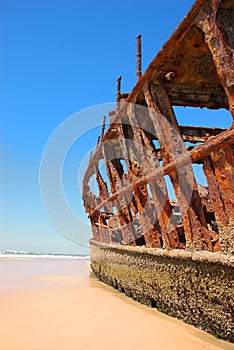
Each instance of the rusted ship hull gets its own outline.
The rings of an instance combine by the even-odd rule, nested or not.
[[[233,315],[233,265],[228,257],[219,253],[194,253],[178,250],[171,250],[169,256],[165,250],[141,247],[123,246],[112,245],[90,240],[91,266],[96,276],[103,281],[136,300],[152,307],[156,307],[160,311],[204,330],[218,337],[234,342]]]
[[[185,18],[150,64],[145,73],[141,74],[141,44],[138,36],[137,65],[138,83],[129,94],[121,94],[120,87],[121,79],[118,80],[116,110],[110,113],[110,126],[105,133],[105,119],[95,153],[91,154],[89,164],[83,180],[83,198],[85,207],[90,219],[93,235],[91,242],[91,264],[96,276],[138,300],[144,300],[171,315],[234,342],[234,323],[233,319],[234,301],[234,170],[234,124],[232,120],[229,129],[179,125],[172,106],[187,106],[217,109],[226,108],[234,119],[234,1],[197,0]],[[198,184],[194,174],[194,164],[201,164],[207,183],[205,187]],[[90,187],[90,180],[94,175],[97,181],[99,194],[93,193]],[[170,198],[169,182],[173,188],[175,199]],[[105,165],[105,175],[99,167],[102,159]]]

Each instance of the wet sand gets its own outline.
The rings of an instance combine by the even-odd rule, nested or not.
[[[167,350],[216,350],[221,349],[234,350],[234,344],[219,340],[206,333],[138,303],[100,282],[94,277],[90,277],[89,260],[60,260],[54,261],[42,259],[35,261],[0,261],[0,316],[0,350],[65,350],[102,349],[121,350],[125,349],[132,350],[150,350],[154,349]]]

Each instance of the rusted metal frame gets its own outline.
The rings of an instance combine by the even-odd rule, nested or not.
[[[226,214],[225,212],[224,205],[222,200],[220,191],[215,174],[214,168],[210,157],[208,156],[204,158],[203,169],[207,180],[209,191],[209,198],[211,203],[211,207],[214,213],[216,222],[217,222],[219,233],[219,240],[213,243],[212,241],[212,243],[214,246],[213,251],[219,251],[220,249],[220,242],[222,242],[222,227],[228,228],[227,227],[228,223],[228,219]],[[221,251],[222,249],[222,243],[221,245]]]
[[[220,190],[221,196],[225,209],[227,216],[229,221],[234,219],[234,205],[233,201],[234,195],[234,170],[233,166],[234,164],[233,145],[226,145],[218,150],[220,151],[212,152],[210,155],[213,164],[218,185]]]
[[[154,179],[157,179],[165,175],[169,175],[171,173],[176,170],[177,167],[182,167],[189,162],[195,163],[204,158],[208,156],[211,152],[215,152],[225,145],[231,145],[234,141],[234,129],[230,129],[219,135],[210,137],[205,143],[196,147],[192,151],[188,151],[173,161],[168,164],[161,167],[157,169],[150,174],[139,179],[127,186],[121,190],[115,193],[99,204],[89,214],[89,218],[102,208],[106,203],[111,202],[119,196],[131,191],[133,185],[138,185],[142,183],[146,183]]]
[[[101,140],[103,138],[105,130],[106,118],[106,116],[103,116],[102,127],[101,136]]]
[[[125,161],[127,166],[128,174],[128,178],[131,182],[135,180],[135,177],[133,169],[133,154],[129,154],[129,152],[131,153],[130,147],[127,144],[124,132],[124,126],[125,128],[125,133],[127,128],[130,126],[127,124],[123,125],[124,121],[123,120],[123,116],[126,117],[127,111],[127,106],[128,105],[124,104],[122,110],[120,113],[120,118],[119,129],[120,135],[119,142],[120,142],[123,154],[123,158]],[[134,194],[132,198],[132,202],[136,203],[137,210],[140,214],[142,211],[142,204],[139,197],[138,192],[138,186],[134,187],[131,188],[134,190]],[[139,238],[136,230],[135,230],[133,217],[131,217],[132,230],[132,234],[135,238],[136,241]],[[144,218],[141,214],[139,219],[141,227],[144,233],[145,231],[145,225]],[[131,206],[131,202],[128,207],[130,208]],[[127,136],[129,139],[130,141],[130,136]]]
[[[97,149],[104,135],[105,125],[106,120],[106,116],[103,116],[102,127],[101,134],[102,135],[98,136],[96,147],[96,149]],[[91,160],[91,157],[90,158]]]
[[[211,249],[210,234],[207,228],[207,224],[205,214],[198,191],[191,164],[188,164],[185,169],[179,169],[170,175],[171,180],[177,197],[180,208],[186,208],[182,214],[182,218],[184,226],[184,230],[191,230],[190,234],[192,238],[192,243],[189,248],[194,249]],[[158,86],[155,97],[161,114],[165,117],[172,123],[174,128],[170,128],[171,136],[169,133],[169,139],[166,139],[166,145],[169,152],[175,158],[187,150],[182,142],[170,142],[170,137],[176,141],[177,134],[179,127],[166,92],[162,87]],[[190,190],[189,198],[187,198],[187,190],[191,184],[192,188]],[[178,171],[181,173],[179,177]]]
[[[88,184],[89,180],[95,173],[95,164],[96,164],[103,158],[102,155],[100,145],[101,147],[100,143],[97,148],[96,147],[94,154],[91,150],[90,154],[89,163],[83,178],[83,189],[86,188],[87,184]],[[83,191],[84,193],[84,190]]]
[[[138,189],[137,187],[134,187],[137,199],[138,210],[141,215],[141,220],[143,231],[145,236],[146,244],[151,244],[158,247],[161,246],[160,235],[157,229],[153,225],[156,223],[152,222],[152,214],[150,214],[151,209],[152,210],[146,185],[140,185],[145,187],[147,199],[146,203],[142,204],[137,195]],[[144,148],[142,141],[142,133],[139,124],[135,115],[134,104],[129,104],[128,109],[128,116],[133,132],[134,140],[137,151],[138,160],[144,170],[144,174],[149,175],[152,170],[152,164],[155,168],[156,164],[151,162],[150,163],[150,159],[145,152]],[[169,238],[166,231],[166,226],[164,220],[163,209],[162,209],[164,205],[160,205],[159,200],[155,192],[156,182],[154,187],[152,183],[153,182],[149,183],[154,200],[155,207],[160,225],[161,230],[163,243],[164,248],[169,249],[170,247],[170,243]],[[153,150],[148,148],[149,144],[145,138],[145,145],[149,153]],[[156,238],[155,242],[152,241],[152,234]],[[164,197],[164,203],[168,198],[166,197],[167,193]],[[161,191],[163,190],[158,185],[157,187]]]
[[[119,137],[119,122],[117,117],[117,122],[113,121],[106,133],[103,137],[102,141],[103,142],[98,144],[96,148],[94,153],[93,154],[90,150],[90,155],[89,162],[88,166],[83,178],[83,188],[85,188],[89,181],[91,177],[95,172],[95,164],[97,164],[102,158],[103,160],[102,147],[102,143],[104,142],[114,138],[114,139],[118,139]]]
[[[91,162],[93,154],[91,149],[89,159],[89,164]]]
[[[161,209],[164,216],[164,221],[167,231],[170,242],[171,249],[181,248],[185,249],[185,245],[179,240],[179,231],[177,230],[177,226],[175,218],[172,211],[172,202],[169,198],[166,183],[164,177],[160,177],[162,178],[156,179],[153,183],[153,187],[157,184],[156,191],[154,188],[154,201],[158,201],[162,203],[165,202],[163,207]],[[155,155],[155,150],[153,142],[147,138],[143,131],[142,133],[142,137],[145,144],[148,144],[148,149],[151,149]],[[157,164],[156,168],[160,168],[159,158],[158,160],[158,154],[149,160],[152,170],[156,169],[154,164]],[[150,184],[153,182],[149,182]],[[160,199],[161,196],[161,201]]]
[[[210,200],[212,204],[219,232],[221,251],[224,253],[228,253],[232,254],[234,250],[234,232],[233,228],[234,222],[234,205],[233,201],[234,195],[234,171],[233,166],[234,162],[233,145],[225,144],[218,150],[210,153],[210,155],[204,159],[204,170],[207,180],[209,186]]]
[[[99,241],[102,241],[103,237],[102,232],[99,225],[98,227],[96,224],[97,223],[101,223],[100,216],[100,212],[96,212],[96,213],[93,218],[93,221],[91,222],[92,226],[92,230],[96,232],[95,233]],[[91,191],[90,194],[90,203],[93,209],[94,207],[100,204],[100,199],[95,196]]]
[[[151,94],[150,87],[146,85],[144,88],[144,93],[145,99],[149,109],[149,116],[153,122],[154,126],[162,152],[161,153],[164,166],[171,163],[173,160],[173,155],[174,149],[172,150],[168,149],[172,141],[171,135],[169,135],[168,131],[168,124],[163,116],[159,121],[158,116],[162,113]],[[186,240],[186,245],[193,248],[193,239],[188,217],[187,210],[188,206],[186,200],[180,195],[178,195],[179,190],[178,181],[176,178],[176,174],[175,170],[169,174],[176,194],[182,217],[185,234]],[[177,123],[174,115],[172,125]],[[180,133],[178,125],[177,126],[177,133]],[[170,114],[166,116],[170,120]],[[168,101],[163,101],[164,105]],[[162,171],[162,177],[165,175]],[[160,104],[160,101],[156,101]]]
[[[121,93],[121,82],[122,78],[120,75],[117,79],[117,83],[116,98],[116,110],[119,110],[120,105]]]
[[[183,126],[179,125],[181,136],[184,142],[188,142],[196,144],[197,143],[204,142],[211,136],[215,136],[228,129],[222,128],[211,128],[207,127],[189,126]],[[157,139],[156,137],[152,139]]]
[[[109,197],[109,192],[107,186],[107,185],[104,180],[101,174],[99,168],[98,170],[98,165],[95,166],[96,179],[99,189],[100,196],[101,200],[103,200]]]
[[[216,219],[221,225],[226,226],[228,225],[228,219],[221,196],[221,194],[217,181],[213,164],[211,159],[210,156],[208,156],[204,158],[204,159],[203,167],[204,173],[206,177],[209,189],[209,195],[213,211],[214,211]]]
[[[111,192],[114,193],[116,192],[116,183],[118,178],[120,181],[120,176],[116,169],[111,162],[111,160],[108,160],[106,155],[105,144],[103,144],[102,147],[102,151],[105,163],[107,173],[111,189]],[[116,198],[111,205],[114,206],[115,206],[118,218],[118,220],[120,223],[120,227],[122,234],[121,241],[118,243],[121,243],[122,242],[123,234],[121,227],[124,224],[121,212],[119,210],[118,202]]]
[[[184,19],[171,35],[169,39],[164,45],[150,64],[147,69],[137,83],[130,93],[128,97],[127,102],[131,102],[136,101],[137,97],[144,88],[145,84],[152,79],[152,77],[160,64],[173,51],[173,47],[179,45],[190,29],[194,24],[196,17],[201,10],[204,6],[204,2],[200,0],[198,1],[192,7]]]
[[[170,239],[170,236],[167,231],[168,224],[172,213],[166,186],[164,179],[159,179],[156,181],[150,182],[149,184],[153,197],[161,231],[162,234],[163,246],[165,249],[174,248],[173,243]],[[144,168],[144,171],[146,171],[146,175],[151,173],[153,169],[159,167],[159,163],[155,156],[154,162],[152,162],[148,153],[154,151],[147,138],[143,131],[139,128],[137,120],[135,116],[134,109],[134,105],[130,105],[132,111],[129,113],[131,125],[134,125],[134,133],[136,136],[137,145],[140,157],[141,157]],[[141,142],[144,140],[145,148]],[[144,153],[147,149],[147,154]]]
[[[157,85],[153,84],[155,85],[146,84],[144,88],[144,93],[147,93],[148,98],[150,99],[154,106],[154,109],[156,113],[163,115],[165,121],[165,118],[173,127],[178,134],[181,135],[180,128],[173,110],[167,93],[164,88],[159,84]],[[170,148],[171,142],[166,146]],[[160,120],[161,123],[164,120]],[[164,122],[163,125],[165,124]],[[167,126],[168,128],[168,123]]]
[[[90,151],[90,156],[89,161],[88,168],[83,179],[83,187],[82,196],[85,208],[87,212],[91,212],[94,208],[98,206],[102,200],[106,199],[109,195],[107,187],[98,169],[98,162],[101,158],[99,153],[98,148],[94,155]],[[109,243],[109,240],[107,232],[104,232],[103,229],[105,225],[104,217],[102,216],[100,212],[96,212],[94,216],[92,217],[91,224],[93,235],[95,239],[104,241]],[[91,191],[90,193],[90,187],[88,183],[90,177],[95,174],[96,176],[96,180],[98,185],[100,197],[96,197]]]
[[[121,146],[122,156],[126,163],[128,171],[128,180],[130,180],[131,181],[134,175],[134,168],[131,155],[129,153],[129,149],[126,143],[123,126],[123,120],[127,113],[127,106],[124,102],[122,105],[121,103],[121,112],[117,113],[115,116],[115,122],[118,128],[118,138]],[[139,237],[137,230],[135,226],[135,222],[138,220],[136,216],[132,218],[131,209],[133,212],[133,217],[137,212],[141,212],[141,207],[142,205],[139,198],[136,194],[133,194],[132,199],[128,205],[126,209],[130,211],[129,213],[131,217],[132,223],[132,231],[136,239],[140,238]],[[144,227],[144,223],[142,222],[143,218],[140,218],[142,228]],[[130,139],[130,136],[127,136],[128,139]]]
[[[234,130],[231,128],[216,136],[211,136],[205,143],[200,145],[196,147],[190,152],[187,153],[191,156],[192,163],[195,163],[201,159],[205,158],[207,156],[212,152],[215,152],[226,145],[230,145],[234,143]]]
[[[208,137],[212,135],[208,135],[204,137],[205,136],[201,137],[203,136],[198,137],[200,136],[194,136],[186,135],[182,134],[182,138],[184,142],[189,142],[194,144],[202,142],[202,143],[205,142]]]
[[[99,190],[99,194],[101,201],[102,201],[109,197],[109,192],[106,184],[102,177],[99,169],[98,168],[98,164],[96,164],[95,169],[96,175],[96,179],[98,186]],[[109,232],[106,226],[106,222],[104,217],[100,212],[99,219],[99,229],[100,231],[101,241],[106,242],[108,242],[107,243],[111,241],[110,237]],[[108,204],[108,205],[104,207],[104,212],[109,212],[109,208],[110,204]]]
[[[210,136],[214,136],[226,130],[227,129],[215,128],[202,127],[192,126],[181,126],[182,125],[179,126],[183,141],[187,141],[193,143],[201,142],[205,142]]]
[[[120,188],[122,187],[121,183],[123,179],[124,172],[121,164],[120,163],[119,157],[122,157],[122,150],[118,147],[119,141],[116,139],[110,139],[108,143],[107,139],[102,145],[102,151],[103,157],[105,161],[106,169],[111,188],[111,192],[113,193],[117,191],[117,184]],[[114,205],[116,209],[117,214],[121,232],[121,236],[118,243],[130,243],[135,241],[129,234],[127,238],[124,230],[124,226],[131,220],[131,212],[129,207],[128,207],[126,199],[124,195],[123,198],[117,198],[114,201]],[[106,149],[107,145],[109,147],[108,154]],[[120,127],[117,124],[116,127]],[[126,238],[124,241],[124,237]]]
[[[90,192],[90,188],[87,182],[83,182],[83,191],[82,196],[83,202],[85,209],[86,212],[89,213],[94,209],[92,208],[96,208],[98,204],[95,200],[94,202],[94,197],[93,193]],[[100,234],[99,236],[99,231],[95,224],[99,219],[98,218],[98,212],[97,212],[91,217],[90,217],[92,233],[93,233],[93,237],[97,240],[99,240]]]
[[[124,131],[126,152],[127,156],[130,160],[126,162],[128,167],[129,178],[131,182],[134,182],[137,178],[141,178],[144,174],[144,170],[146,170],[147,166],[144,160],[145,159],[144,154],[142,151],[142,141],[137,120],[136,120],[134,112],[132,113],[133,104],[125,104],[125,105],[122,111],[122,118],[123,122],[122,129]],[[147,237],[150,241],[151,237],[152,233],[156,239],[153,245],[154,247],[156,244],[156,240],[158,243],[158,247],[161,247],[161,242],[160,237],[158,232],[152,224],[149,224],[154,220],[150,201],[149,200],[149,195],[147,189],[147,184],[142,183],[138,186],[134,186],[134,194],[131,201],[130,205],[136,205],[139,216],[135,216],[133,221],[133,225],[135,228],[135,223],[139,219],[141,231],[142,232],[138,233],[136,228],[136,236],[140,239],[144,238],[148,245]],[[129,114],[129,109],[131,110]],[[128,117],[126,121],[126,116]],[[149,166],[148,169],[150,171]]]
[[[144,156],[141,149],[142,143],[139,132],[139,127],[134,115],[134,110],[133,112],[134,104],[128,104],[126,113],[128,118],[126,125],[124,124],[125,132],[129,132],[127,136],[129,142],[127,144],[125,140],[126,149],[129,159],[127,163],[128,167],[129,178],[131,182],[134,182],[137,178],[141,177],[145,169],[143,170],[145,164],[144,160]],[[139,216],[140,226],[145,237],[146,238],[150,225],[148,216],[144,215],[144,210],[146,210],[148,195],[146,184],[142,184],[138,186],[133,186],[134,192],[134,198]]]
[[[191,164],[188,163],[185,169],[178,169],[170,174],[170,178],[173,185],[180,209],[186,238],[186,247],[191,250],[198,249],[212,249],[210,234],[208,230],[205,214],[197,188]],[[168,164],[186,151],[186,149],[182,141],[178,143],[178,135],[180,135],[180,129],[170,103],[169,99],[165,90],[160,85],[156,86],[154,84],[154,97],[151,91],[150,87],[145,88],[145,96],[148,107],[157,112],[157,116],[153,120],[155,124],[156,132],[160,131],[158,136],[160,145],[162,149],[162,158],[164,164]],[[172,127],[168,128],[168,123],[166,123],[165,118],[169,121]]]
[[[124,193],[122,200],[121,199],[122,204],[124,207],[120,210],[118,210],[118,207],[116,208],[118,211],[120,226],[122,233],[123,240],[123,244],[135,244],[136,237],[132,223],[132,215],[130,206],[128,203],[127,199]],[[128,163],[129,163],[128,159],[127,152],[124,135],[123,132],[122,125],[123,124],[119,123],[115,125],[117,126],[119,130],[119,134],[120,136],[118,140],[121,146],[121,150],[123,155],[123,159],[125,160],[128,167],[129,169]],[[117,197],[114,199],[118,199]],[[122,180],[122,178],[119,179]],[[119,183],[120,185],[120,180]]]
[[[151,223],[151,227],[146,234],[146,242],[149,241],[149,246],[154,247],[160,248],[162,246],[166,249],[174,248],[170,241],[169,237],[166,230],[167,225],[166,224],[165,214],[167,213],[167,208],[171,209],[168,196],[166,187],[164,181],[161,179],[156,179],[158,180],[148,182],[149,187],[152,194],[153,204],[148,199],[148,208],[144,208],[145,213],[148,217],[149,222]],[[155,169],[159,167],[159,162],[156,156],[155,152],[155,148],[153,144],[146,135],[143,130],[140,130],[141,136],[143,143],[146,148],[146,155],[142,146],[142,150],[144,155],[144,167],[148,170],[146,175],[151,173]]]
[[[101,240],[100,228],[96,226],[96,222],[99,222],[99,216],[100,216],[99,212],[97,212],[90,218],[91,220],[91,224],[93,235],[94,238],[99,241]],[[95,196],[90,192],[88,196],[88,199],[92,207],[93,208],[94,208],[98,205]]]
[[[113,190],[117,192],[120,189],[124,187],[126,184],[126,180],[128,184],[130,179],[129,179],[128,175],[124,173],[123,164],[122,166],[121,161],[116,155],[115,159],[113,159],[108,163],[110,167],[111,170],[112,168],[112,174],[118,174],[118,179],[115,183],[115,190]],[[118,208],[122,206],[122,209],[119,210],[120,216],[120,221],[122,220],[123,216],[124,212],[125,213],[125,217],[130,215],[131,221],[133,217],[138,211],[137,210],[137,206],[135,201],[134,198],[127,196],[128,197],[118,198],[117,202],[117,206]],[[122,223],[124,225],[126,222],[126,218]],[[123,155],[121,153],[121,159],[123,159]],[[133,211],[133,216],[132,214]]]
[[[218,26],[216,22],[217,11],[220,4],[220,1],[213,2],[209,1],[197,17],[196,21],[196,25],[203,31],[207,45],[212,55],[215,66],[222,85],[227,95],[229,103],[229,108],[234,120],[234,68],[233,55],[232,51],[221,30]]]
[[[179,247],[178,243],[179,239],[175,226],[172,227],[170,220],[172,219],[172,208],[170,204],[169,198],[165,181],[163,177],[149,182],[150,189],[153,197],[154,204],[156,211],[159,225],[162,235],[163,244],[163,248],[169,249],[170,248],[174,249]],[[149,140],[145,133],[141,129],[141,134],[143,142],[147,149],[147,153],[146,163],[148,167],[148,174],[160,167],[159,161],[156,155],[154,157],[155,151],[154,145],[151,140]],[[151,234],[155,236],[157,242],[161,241],[160,240],[158,230],[155,226]],[[152,156],[147,154],[150,153],[152,154]]]
[[[137,38],[137,80],[139,80],[142,75],[141,62],[142,58],[141,47],[141,35],[138,35]]]

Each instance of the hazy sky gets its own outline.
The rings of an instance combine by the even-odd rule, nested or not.
[[[39,186],[39,167],[43,150],[48,140],[56,128],[69,117],[82,110],[92,106],[115,101],[116,79],[119,75],[123,76],[122,91],[130,91],[136,83],[135,60],[136,35],[142,33],[143,72],[192,5],[192,0],[179,1],[135,0],[105,1],[51,0],[2,0],[1,5],[0,25],[1,55],[1,135],[1,232],[0,249],[13,249],[30,251],[87,253],[88,249],[72,242],[56,229],[47,215],[42,203]],[[80,166],[89,151],[96,143],[96,137],[101,132],[99,128],[89,133],[71,148],[64,166],[64,188],[69,204],[77,215],[84,220],[86,216],[83,209],[77,178]],[[81,240],[84,244],[84,234],[87,244],[90,233],[87,219],[87,225],[77,225],[77,234],[83,235]],[[188,124],[200,124],[199,117],[189,110]],[[102,122],[102,110],[95,115],[98,125]],[[218,126],[226,126],[226,119],[218,117]],[[81,111],[80,123],[85,124],[86,116]],[[211,125],[214,119],[208,114],[206,125]],[[201,122],[207,112],[203,109]],[[186,113],[182,110],[181,117]]]

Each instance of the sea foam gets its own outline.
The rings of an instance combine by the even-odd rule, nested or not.
[[[82,255],[59,253],[53,253],[33,252],[18,251],[12,250],[1,250],[0,253],[0,259],[41,259],[39,258],[48,259],[89,259],[89,255]]]

